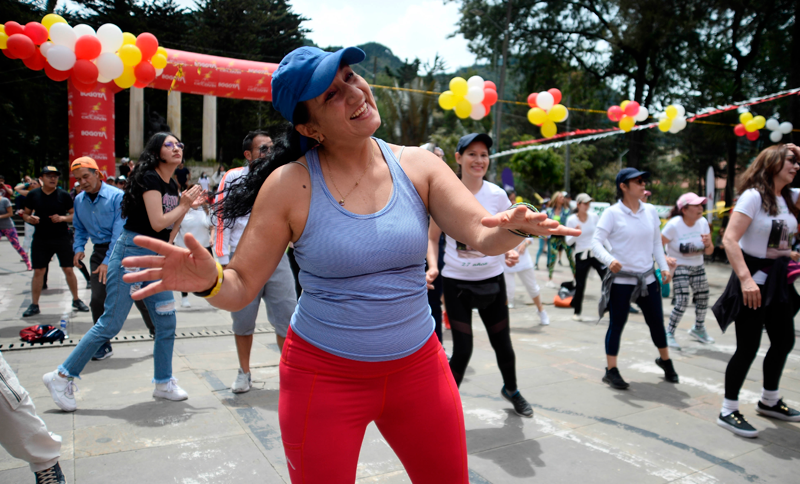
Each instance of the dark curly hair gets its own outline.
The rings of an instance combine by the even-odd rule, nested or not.
[[[143,184],[144,173],[149,170],[154,170],[159,164],[164,162],[160,155],[161,149],[167,137],[171,136],[176,138],[180,142],[179,138],[174,134],[170,132],[157,132],[148,141],[139,159],[129,175],[127,184],[125,188],[121,208],[122,217],[126,218],[137,209],[144,210],[143,195],[145,188]]]

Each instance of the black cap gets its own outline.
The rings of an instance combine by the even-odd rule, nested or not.
[[[635,168],[630,167],[626,167],[619,171],[616,177],[616,187],[619,187],[619,184],[638,177],[649,178],[650,175],[649,172],[639,170]]]
[[[43,167],[41,174],[43,175],[51,173],[55,173],[60,175],[59,171],[56,167],[48,165],[48,166]]]
[[[456,148],[456,152],[460,154],[464,154],[463,153],[469,145],[475,141],[479,141],[484,143],[489,150],[492,146],[493,142],[492,138],[488,135],[484,133],[472,133],[462,137],[459,141]]]

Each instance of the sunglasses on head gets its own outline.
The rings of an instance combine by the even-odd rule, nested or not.
[[[185,145],[184,144],[180,142],[174,143],[170,141],[164,142],[164,146],[170,149],[172,149],[176,147],[181,150],[183,150]]]

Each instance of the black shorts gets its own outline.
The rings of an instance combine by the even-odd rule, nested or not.
[[[59,258],[60,268],[73,267],[73,261],[74,255],[72,245],[72,240],[68,238],[64,239],[38,241],[34,238],[31,248],[31,262],[33,269],[43,269],[47,267],[55,254]]]

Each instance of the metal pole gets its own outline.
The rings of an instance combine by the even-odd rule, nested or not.
[[[503,35],[502,60],[498,90],[498,99],[503,100],[505,83],[509,38],[509,26],[511,21],[512,7],[512,0],[507,0],[507,11],[505,27]],[[501,151],[500,139],[502,119],[502,103],[498,103],[495,115],[495,146],[496,152]],[[496,162],[490,166],[490,181],[495,182],[497,178]]]
[[[568,194],[571,192],[570,187],[570,146],[568,143],[565,147],[565,167],[564,182],[565,190]],[[566,129],[568,133],[570,130],[570,120],[571,119],[567,118],[566,123]],[[570,100],[570,95],[567,95],[566,102],[567,106],[571,105]]]

